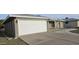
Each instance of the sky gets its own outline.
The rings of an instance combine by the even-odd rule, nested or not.
[[[79,14],[36,14],[38,15],[45,16],[51,18],[57,18],[64,19],[65,17],[74,18],[79,18]],[[0,19],[5,19],[6,18],[8,14],[0,14]]]
[[[0,19],[5,19],[6,18],[8,14],[0,14]]]

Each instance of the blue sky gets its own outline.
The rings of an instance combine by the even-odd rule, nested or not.
[[[0,14],[0,19],[5,19],[6,18],[8,14]]]
[[[79,14],[40,14],[38,15],[45,16],[46,16],[50,18],[63,18],[67,17],[72,18],[79,18]],[[5,17],[9,14],[0,14],[0,19],[2,19],[7,18]]]

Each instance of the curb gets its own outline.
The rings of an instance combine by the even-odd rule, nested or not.
[[[18,39],[19,39],[25,43],[27,45],[31,45],[27,43],[19,37]]]

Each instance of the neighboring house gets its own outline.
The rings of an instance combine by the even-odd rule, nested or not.
[[[58,19],[50,19],[48,22],[48,28],[49,32],[50,30],[54,31],[51,29],[63,29],[64,27],[64,20]]]
[[[5,31],[6,35],[13,37],[17,37],[16,38],[23,35],[26,35],[34,33],[46,32],[50,30],[50,29],[54,30],[52,29],[56,28],[60,29],[58,28],[63,28],[63,22],[62,21],[54,20],[50,20],[49,18],[40,16],[33,15],[23,14],[16,14],[12,15],[8,15],[8,16],[4,22],[5,26]]]
[[[79,19],[69,18],[71,19],[63,19],[65,20],[64,27],[67,28],[75,28],[79,27]]]

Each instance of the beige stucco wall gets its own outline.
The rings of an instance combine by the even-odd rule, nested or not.
[[[79,21],[77,21],[77,27],[79,27]]]
[[[50,24],[48,20],[47,24],[48,22],[47,27],[48,25],[48,29],[52,29],[56,27],[51,26],[53,25],[51,22]],[[56,24],[54,24],[54,25],[55,25]]]
[[[49,32],[53,31],[57,29],[61,29],[64,28],[64,22],[60,21],[48,21],[48,30]],[[49,22],[50,22],[50,23],[49,24]],[[55,23],[52,23],[53,22]]]
[[[49,23],[48,21],[48,26],[49,30],[51,28],[57,28],[59,29],[60,28],[64,28],[64,22],[60,21],[54,21],[54,26],[55,25],[54,27],[52,25],[53,23]],[[51,20],[51,22],[52,22],[52,21]]]
[[[60,21],[55,21],[55,28],[64,28],[64,23]]]
[[[64,28],[64,22],[60,22],[60,28]]]
[[[59,22],[56,22],[55,20],[55,28],[59,28]]]
[[[14,23],[15,29],[15,38],[18,38],[19,37],[18,32],[18,19],[16,19],[18,18],[14,19]]]

